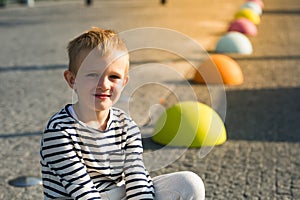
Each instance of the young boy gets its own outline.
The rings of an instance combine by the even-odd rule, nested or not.
[[[128,81],[129,55],[125,45],[115,32],[94,27],[71,41],[68,46],[69,60],[69,69],[64,72],[65,80],[77,95],[77,101],[73,104],[68,104],[50,119],[44,132],[41,142],[41,160],[44,195],[44,199],[94,199],[117,200],[134,199],[138,200],[155,199],[161,200],[176,199],[192,199],[197,200],[204,199],[204,186],[201,178],[191,172],[181,172],[159,176],[152,180],[144,165],[142,155],[143,151],[140,131],[136,124],[122,110],[112,107],[118,99],[123,88]]]

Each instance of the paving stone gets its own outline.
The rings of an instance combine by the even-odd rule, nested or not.
[[[11,187],[8,182],[17,177],[26,175],[40,178],[39,153],[39,141],[46,122],[50,116],[65,104],[72,102],[72,94],[63,80],[62,73],[67,66],[66,43],[71,37],[94,25],[111,28],[120,31],[147,26],[158,26],[170,28],[186,34],[205,46],[208,50],[213,51],[215,42],[224,33],[236,10],[244,1],[240,0],[212,1],[193,1],[189,3],[175,0],[163,8],[153,1],[97,1],[92,8],[83,7],[83,1],[72,0],[68,1],[38,1],[34,8],[12,5],[0,11],[0,38],[2,46],[0,57],[0,92],[1,120],[0,143],[0,199],[29,199],[43,199],[42,189],[41,185],[25,188]],[[238,86],[224,86],[227,101],[225,122],[228,139],[224,144],[215,147],[205,156],[200,157],[200,149],[184,149],[181,156],[177,156],[180,149],[174,148],[164,152],[161,145],[154,144],[149,137],[144,139],[145,154],[150,153],[155,154],[158,164],[168,156],[174,158],[168,164],[150,172],[152,176],[184,170],[190,170],[202,177],[206,188],[206,200],[237,199],[257,199],[261,200],[300,199],[300,136],[298,120],[300,116],[300,103],[299,32],[299,26],[295,26],[299,20],[298,11],[300,7],[298,0],[288,0],[283,4],[278,0],[266,0],[261,23],[258,27],[259,35],[250,38],[254,48],[254,53],[250,55],[230,55],[241,67],[245,80],[243,84]],[[133,55],[132,60],[135,65],[151,61],[163,62],[176,68],[187,65],[183,60],[174,60],[173,56],[164,57],[152,52],[147,58]],[[209,105],[212,103],[211,95],[206,85],[190,83],[197,96],[198,100]],[[185,85],[178,84],[176,92],[183,94],[186,89]],[[170,96],[164,100],[171,105],[176,101]],[[110,12],[118,10],[113,17]],[[174,15],[179,16],[174,20]]]

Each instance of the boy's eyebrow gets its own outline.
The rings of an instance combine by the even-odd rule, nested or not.
[[[103,64],[102,62],[102,64],[98,63],[90,65],[88,65],[84,66],[86,72],[87,71],[93,71],[91,70],[97,71],[102,70],[107,68],[107,64]]]

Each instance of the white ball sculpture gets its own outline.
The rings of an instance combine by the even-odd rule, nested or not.
[[[244,3],[241,7],[241,9],[247,8],[253,10],[256,14],[261,15],[262,15],[262,9],[260,5],[258,3],[249,1],[249,2]]]

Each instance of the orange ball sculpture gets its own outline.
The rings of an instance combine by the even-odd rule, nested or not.
[[[225,55],[221,54],[215,54],[210,56],[210,59],[208,59],[201,64],[198,68],[195,74],[194,73],[193,81],[198,83],[215,84],[237,85],[242,84],[244,80],[243,74],[238,63],[231,58]]]

